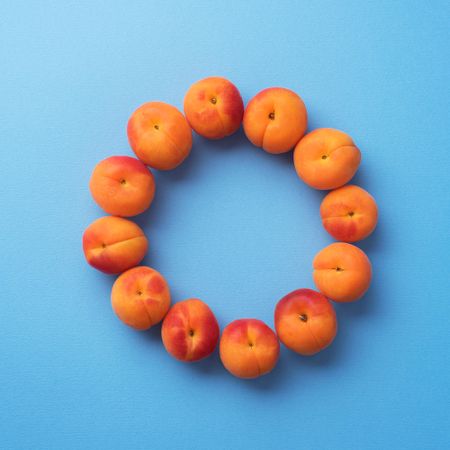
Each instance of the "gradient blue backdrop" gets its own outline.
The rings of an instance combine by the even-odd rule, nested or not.
[[[1,449],[442,449],[449,447],[449,168],[449,2],[402,1],[228,2],[2,1],[0,8],[0,134],[1,170],[0,441]],[[275,372],[254,382],[235,379],[223,370],[217,355],[199,364],[185,365],[170,358],[160,343],[159,327],[143,334],[124,327],[111,312],[108,296],[114,279],[88,267],[80,250],[83,229],[103,213],[91,199],[87,183],[95,163],[112,154],[131,154],[124,127],[131,112],[144,101],[163,100],[181,108],[183,96],[192,81],[214,74],[229,77],[240,89],[246,103],[260,89],[278,84],[300,92],[310,112],[310,128],[335,127],[349,132],[362,150],[363,162],[354,182],[369,190],[379,202],[380,222],[374,235],[360,244],[374,263],[374,281],[369,293],[359,303],[337,306],[340,330],[333,346],[315,357],[304,358],[284,350]],[[170,282],[174,302],[195,295],[207,301],[216,313],[221,326],[238,317],[258,317],[272,326],[275,301],[297,287],[313,287],[310,264],[316,252],[333,241],[321,227],[318,210],[323,193],[311,190],[296,178],[289,155],[271,156],[251,146],[241,133],[217,143],[196,137],[191,157],[177,171],[157,174],[157,197],[149,212],[137,218],[147,233],[152,247],[144,262],[161,271]]]

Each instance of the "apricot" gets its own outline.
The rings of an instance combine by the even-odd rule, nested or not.
[[[357,247],[351,244],[339,242],[330,245],[321,250],[315,257],[313,261],[313,279],[319,291],[327,297],[337,302],[349,302],[354,301],[362,297],[369,287],[371,281],[372,273],[371,263],[365,253]]]
[[[355,174],[359,166],[361,159],[361,155],[350,136],[343,132],[335,129],[327,128],[321,128],[313,131],[304,136],[298,143],[294,151],[294,163],[297,174],[305,183],[314,188],[324,190],[335,189],[347,183]]]
[[[162,338],[164,346],[169,354],[179,360],[187,362],[197,361],[207,357],[213,352],[216,347],[219,337],[219,328],[218,323],[212,311],[205,303],[198,299],[192,298],[174,304],[167,314],[162,325]]]
[[[320,207],[320,213],[323,225],[330,235],[340,241],[351,242],[355,242],[363,239],[370,235],[376,227],[378,214],[376,202],[373,197],[365,190],[355,185],[347,185],[332,191],[325,196]]]
[[[90,190],[93,197],[96,202],[103,210],[112,215],[125,217],[137,215],[145,211],[150,205],[154,197],[155,189],[154,177],[148,168],[138,159],[126,156],[114,156],[105,159],[98,163],[93,172],[90,181]]]
[[[96,220],[85,230],[82,240],[85,257],[88,263],[95,268],[105,273],[112,274],[117,274],[126,270],[139,264],[146,254],[148,247],[148,242],[142,229],[137,225],[129,220],[113,216],[106,216]]]
[[[145,164],[153,168],[160,170],[169,170],[173,169],[182,163],[189,154],[192,146],[192,131],[188,123],[183,115],[178,109],[171,105],[161,102],[150,102],[142,105],[132,114],[129,120],[127,130],[129,142],[136,156]]]
[[[294,147],[304,134],[307,128],[307,113],[305,105],[302,99],[294,92],[286,88],[275,87],[264,89],[251,99],[246,108],[244,114],[243,125],[246,136],[256,147],[261,147],[266,151],[270,153],[277,154],[287,152]]]
[[[128,270],[120,275],[116,280],[112,288],[111,295],[111,301],[113,310],[120,320],[127,325],[138,330],[145,330],[160,322],[166,314],[170,306],[170,294],[168,284],[162,275],[154,269],[144,266],[139,266]]]
[[[210,77],[201,80],[193,84],[186,93],[184,100],[184,111],[187,119],[191,127],[200,135],[209,139],[219,139],[230,135],[236,132],[239,128],[242,121],[244,109],[243,101],[239,92],[235,85],[225,78],[219,77]]]
[[[337,321],[334,309],[330,301],[323,295],[311,289],[298,289],[288,294],[280,300],[276,306],[275,313],[275,326],[278,337],[283,344],[290,349],[302,355],[312,355],[322,350],[331,344],[337,332]]]
[[[274,368],[278,360],[280,348],[278,339],[275,333],[262,321],[255,319],[240,319],[232,322],[225,327],[220,342],[220,358],[225,368],[232,374],[237,377],[244,378],[255,378],[268,373]]]

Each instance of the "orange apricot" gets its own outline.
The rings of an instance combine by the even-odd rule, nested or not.
[[[168,170],[173,169],[183,162],[190,152],[192,145],[192,131],[188,123],[183,115],[178,109],[171,105],[161,102],[150,102],[144,104],[134,111],[129,120],[127,130],[129,142],[137,157],[145,164],[153,168],[160,170]]]
[[[313,131],[304,136],[298,143],[294,151],[294,161],[295,169],[298,175],[305,183],[314,188],[322,190],[326,190],[338,188],[348,182],[353,177],[357,170],[361,160],[361,155],[350,136],[343,132],[335,129],[327,128],[321,128]]]
[[[330,235],[339,241],[350,242],[355,242],[363,239],[370,235],[376,227],[378,214],[376,202],[372,196],[365,190],[355,185],[347,185],[332,191],[325,196],[320,207],[320,213],[323,225]]]
[[[150,205],[154,197],[155,189],[154,177],[148,168],[138,159],[126,156],[113,156],[103,160],[96,165],[90,180],[90,188],[92,196],[98,205],[109,214],[117,216],[123,216],[127,217],[139,214],[146,210]]]
[[[169,354],[180,361],[189,362],[197,361],[207,357],[215,350],[219,337],[219,325],[212,311],[205,303],[198,299],[189,299],[174,304],[167,314],[163,322],[161,333],[164,346]]]
[[[357,300],[364,295],[370,285],[372,274],[371,264],[366,254],[359,248],[351,244],[339,242],[330,245],[321,250],[315,257],[313,261],[313,279],[319,291],[327,297],[337,302],[349,302]]]
[[[88,263],[95,268],[105,273],[112,274],[120,273],[139,264],[146,254],[148,247],[148,242],[142,229],[135,223],[120,217],[110,216],[106,216],[96,220],[85,230],[82,240],[85,257]]]
[[[220,77],[210,77],[201,80],[193,84],[188,90],[184,99],[184,109],[186,117],[191,127],[200,135],[209,139],[219,139],[230,135],[236,132],[239,128],[242,121],[244,109],[242,98],[236,86],[227,79]]]
[[[247,137],[255,146],[263,148],[266,152],[277,154],[290,151],[297,143],[304,134],[307,128],[307,112],[303,100],[294,92],[286,88],[275,87],[264,89],[252,98],[245,109],[243,123],[245,133]]]
[[[158,323],[164,318],[170,306],[170,294],[168,284],[162,275],[154,269],[144,266],[139,266],[128,270],[120,275],[116,280],[112,288],[111,295],[111,301],[113,310],[120,320],[127,325],[138,330],[145,330]]]
[[[244,378],[255,378],[268,373],[274,368],[278,360],[280,348],[278,339],[275,333],[262,321],[255,319],[240,319],[232,322],[225,327],[220,342],[220,358],[225,368],[232,374],[237,377]]]
[[[325,296],[320,293],[310,289],[298,289],[288,294],[280,300],[276,306],[275,313],[275,326],[278,337],[283,344],[290,349],[302,355],[312,355],[322,350],[331,344],[337,332],[337,321],[335,312],[331,303]]]

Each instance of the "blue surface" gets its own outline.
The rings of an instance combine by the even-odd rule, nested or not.
[[[449,448],[449,215],[449,31],[450,9],[447,1],[421,2],[232,2],[210,2],[38,2],[2,1],[0,5],[0,100],[1,204],[0,417],[0,448],[5,449],[438,449]],[[260,89],[281,84],[302,94],[310,114],[310,127],[336,127],[351,134],[363,152],[363,162],[355,181],[377,197],[381,219],[374,235],[360,244],[374,263],[374,282],[367,296],[358,303],[338,306],[339,333],[332,347],[315,357],[304,358],[284,350],[275,372],[254,382],[235,379],[223,370],[217,355],[196,365],[184,365],[168,357],[160,341],[158,327],[144,334],[124,327],[111,312],[108,296],[114,279],[88,267],[80,250],[83,229],[103,212],[91,200],[87,185],[93,166],[102,158],[116,154],[131,154],[124,129],[130,113],[145,100],[164,100],[179,107],[190,83],[214,73],[228,77],[239,87],[246,103]],[[318,210],[323,194],[307,188],[295,175],[290,155],[271,156],[249,145],[241,132],[232,138],[210,143],[196,136],[192,156],[175,172],[157,174],[157,197],[149,212],[137,218],[149,236],[151,249],[145,262],[161,271],[170,282],[174,301],[197,295],[212,306],[222,327],[235,318],[258,317],[272,326],[274,303],[294,288],[313,287],[310,264],[316,252],[332,241],[321,226]]]

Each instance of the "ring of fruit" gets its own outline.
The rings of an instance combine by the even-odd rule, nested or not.
[[[372,275],[371,263],[365,253],[351,243],[364,239],[372,233],[377,223],[377,205],[372,196],[362,188],[348,184],[360,166],[361,152],[348,134],[334,129],[322,128],[307,133],[307,111],[302,99],[290,89],[276,87],[265,89],[252,98],[245,108],[237,87],[225,78],[211,77],[199,81],[190,87],[184,99],[184,116],[176,107],[160,102],[143,103],[130,117],[127,129],[129,143],[137,158],[126,156],[113,156],[105,159],[96,166],[90,180],[90,190],[95,201],[108,215],[93,222],[83,233],[83,248],[87,263],[106,274],[120,274],[112,288],[111,299],[113,311],[123,323],[138,330],[145,330],[162,321],[162,341],[169,354],[181,361],[192,362],[208,357],[219,345],[221,362],[230,373],[240,378],[255,378],[270,372],[275,366],[279,357],[280,341],[289,349],[303,355],[315,354],[331,344],[337,332],[337,320],[332,302],[352,302],[362,297],[369,287]],[[242,124],[250,143],[272,154],[284,153],[294,149],[293,160],[298,177],[313,189],[330,190],[321,201],[320,213],[325,230],[338,241],[319,251],[313,261],[313,280],[318,290],[299,289],[287,294],[277,303],[274,313],[275,331],[259,319],[240,319],[228,324],[220,335],[219,325],[212,310],[202,300],[191,298],[171,305],[169,286],[163,276],[153,268],[139,265],[147,252],[148,242],[143,230],[127,218],[142,213],[151,205],[155,192],[155,181],[150,169],[170,170],[180,165],[189,155],[192,145],[192,130],[207,139],[219,139],[236,132]]]

